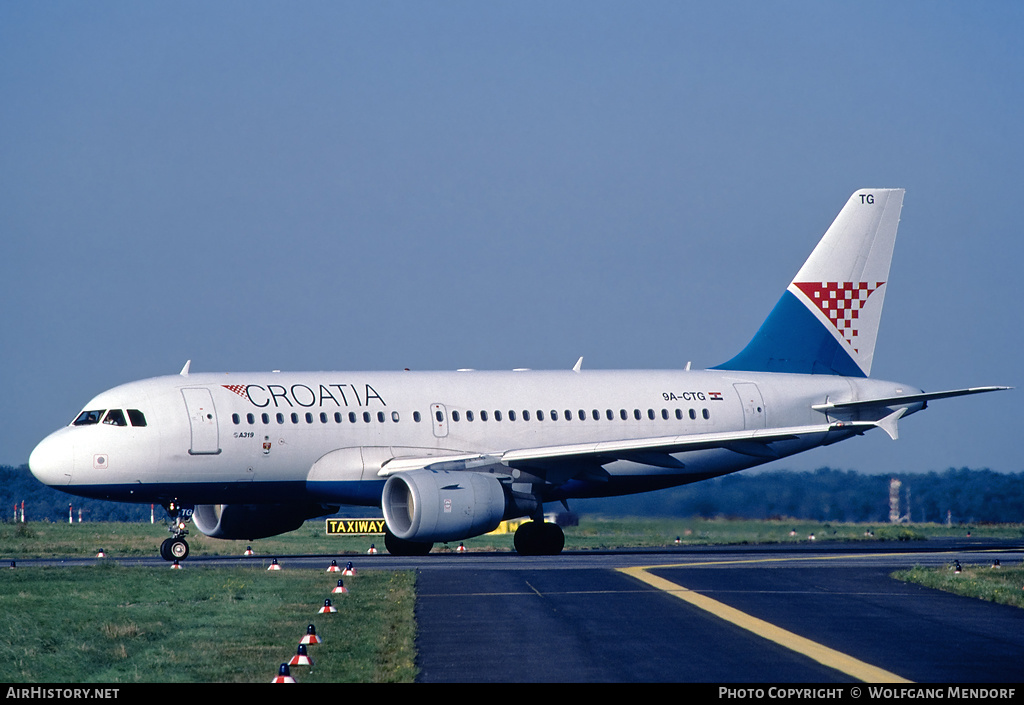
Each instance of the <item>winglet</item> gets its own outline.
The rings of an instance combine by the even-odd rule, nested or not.
[[[185,364],[179,374],[182,376],[189,376],[189,371],[191,360],[187,360]]]
[[[580,372],[583,360],[583,357],[581,356],[572,368],[574,372]]]

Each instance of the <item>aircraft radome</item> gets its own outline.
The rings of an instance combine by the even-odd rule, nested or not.
[[[190,374],[188,363],[179,374],[132,382],[97,395],[72,422],[41,441],[30,456],[30,469],[41,482],[72,494],[110,500],[162,504],[174,520],[160,553],[169,560],[187,556],[186,527],[189,517],[208,536],[227,539],[256,539],[294,530],[307,519],[336,512],[340,505],[381,506],[387,523],[385,545],[392,554],[424,554],[437,542],[454,541],[490,532],[505,518],[532,517],[515,532],[514,547],[522,554],[554,554],[564,548],[562,529],[543,521],[544,503],[657,490],[723,475],[857,436],[877,427],[895,440],[900,420],[934,400],[1006,388],[985,387],[926,393],[909,385],[869,378],[904,190],[863,188],[852,195],[749,344],[732,359],[709,370],[619,371],[572,369],[550,371],[360,372]]]

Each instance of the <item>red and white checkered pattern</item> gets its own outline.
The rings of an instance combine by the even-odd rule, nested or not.
[[[241,397],[247,401],[250,401],[247,394],[247,389],[246,385],[220,385],[224,388],[236,394]]]
[[[859,352],[856,343],[858,332],[858,321],[860,313],[869,296],[886,282],[876,282],[873,286],[865,282],[794,282],[795,286],[824,314],[855,352]]]

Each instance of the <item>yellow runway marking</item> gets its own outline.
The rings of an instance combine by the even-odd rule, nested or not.
[[[771,624],[703,595],[647,572],[649,567],[622,568],[618,570],[761,637],[808,657],[820,663],[864,682],[881,683],[907,683],[911,681]],[[675,565],[659,567],[679,567]]]

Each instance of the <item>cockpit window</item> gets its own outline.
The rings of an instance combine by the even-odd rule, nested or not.
[[[132,426],[135,427],[143,427],[147,426],[145,415],[140,410],[134,409],[128,409],[127,413]]]
[[[114,409],[109,411],[103,420],[103,423],[107,425],[118,426],[128,426],[122,411],[118,409]]]
[[[87,410],[80,413],[80,414],[75,420],[72,425],[76,426],[80,426],[98,424],[103,415],[104,410]]]

